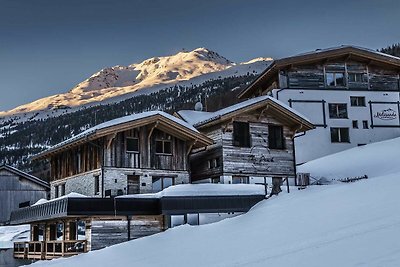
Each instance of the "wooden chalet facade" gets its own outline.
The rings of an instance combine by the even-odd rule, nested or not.
[[[49,191],[49,184],[45,181],[12,167],[7,165],[0,166],[0,225],[4,224],[9,221],[11,212],[16,209],[29,206],[40,199],[47,199]]]
[[[50,162],[51,170],[51,199],[74,192],[89,196],[107,197],[119,195],[157,192],[171,185],[189,183],[189,162],[188,158],[193,148],[203,147],[212,144],[212,140],[201,134],[193,127],[178,119],[163,112],[146,112],[117,119],[101,124],[55,146],[34,157],[34,161],[46,159]]]
[[[187,121],[214,141],[214,145],[198,149],[190,156],[192,181],[197,182],[230,183],[259,183],[267,181],[269,184],[273,178],[289,178],[294,184],[295,170],[295,163],[293,143],[293,138],[296,133],[311,130],[314,126],[304,117],[289,107],[268,96],[261,96],[215,112],[189,111],[190,110],[179,111],[176,115]]]
[[[311,52],[273,61],[271,65],[252,83],[243,91],[239,94],[239,98],[245,99],[265,95],[270,95],[297,110],[309,118],[317,129],[295,139],[297,164],[357,146],[393,138],[400,136],[400,58],[364,48],[352,46],[342,46],[327,49],[321,49]]]

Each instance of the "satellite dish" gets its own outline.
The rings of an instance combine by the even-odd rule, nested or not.
[[[195,111],[203,111],[203,105],[200,101],[195,104],[195,109],[194,107]]]

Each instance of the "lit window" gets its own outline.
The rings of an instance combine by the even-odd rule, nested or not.
[[[348,118],[347,113],[347,104],[329,104],[329,117],[334,119],[341,118]]]
[[[350,142],[349,137],[349,128],[332,128],[330,129],[331,135],[331,142],[334,143],[348,143]]]

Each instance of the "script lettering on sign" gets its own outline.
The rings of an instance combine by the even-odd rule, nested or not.
[[[390,108],[389,108],[381,111],[379,111],[374,114],[374,118],[377,118],[383,120],[393,120],[397,118],[397,114],[396,111]]]

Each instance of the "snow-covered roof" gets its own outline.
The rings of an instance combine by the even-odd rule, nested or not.
[[[170,197],[191,196],[195,197],[200,196],[221,196],[260,195],[265,195],[265,190],[264,186],[260,185],[250,184],[181,184],[179,185],[171,186],[159,192],[150,194],[139,194],[118,196],[117,198],[153,198]]]
[[[265,101],[271,101],[295,115],[301,119],[306,121],[311,124],[311,121],[302,114],[294,109],[285,104],[278,100],[270,96],[261,96],[252,98],[239,103],[217,111],[215,112],[207,112],[187,110],[178,111],[178,115],[182,117],[186,121],[196,127],[200,126],[207,123],[218,119],[223,116],[228,114],[251,106]]]
[[[46,188],[50,188],[49,183],[34,176],[18,169],[8,165],[3,165],[1,166],[0,167],[0,171],[2,170],[6,170],[10,172],[23,177],[30,181],[40,185]]]
[[[56,150],[69,144],[71,144],[79,140],[85,139],[99,131],[119,125],[132,122],[143,119],[148,118],[155,116],[160,116],[181,126],[185,128],[194,134],[200,134],[199,131],[190,124],[180,119],[165,112],[161,111],[150,111],[146,112],[138,113],[118,118],[99,124],[93,127],[88,129],[77,135],[71,138],[59,143],[44,151],[38,154],[33,157],[35,159]]]
[[[239,94],[239,98],[243,98],[251,96],[252,92],[258,88],[265,86],[266,81],[272,82],[271,77],[274,77],[279,70],[293,64],[296,64],[302,62],[309,62],[322,59],[327,58],[334,56],[350,54],[355,55],[359,57],[395,66],[400,68],[400,58],[395,56],[394,56],[370,49],[362,47],[350,45],[341,45],[343,46],[332,47],[324,49],[319,49],[312,51],[295,55],[288,57],[275,60],[246,88]]]
[[[316,49],[316,50],[298,54],[295,56],[301,56],[315,54],[322,53],[326,52],[333,51],[346,48],[352,48],[364,51],[369,53],[373,53],[377,55],[395,59],[400,61],[400,58],[395,56],[391,55],[371,49],[363,47],[352,45],[340,45],[342,46],[337,46],[328,48],[320,49]]]

